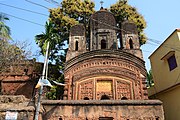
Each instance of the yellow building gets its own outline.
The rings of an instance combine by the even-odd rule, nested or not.
[[[168,120],[180,120],[180,29],[176,29],[157,49],[153,52],[149,58],[151,63],[153,78],[154,82],[154,86],[152,87],[148,90],[150,99],[151,98],[155,98],[160,99],[163,103],[163,105],[165,113],[165,119]]]

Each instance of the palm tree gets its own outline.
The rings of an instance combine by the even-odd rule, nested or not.
[[[41,49],[41,52],[44,56],[46,49],[47,43],[50,42],[50,50],[56,50],[56,47],[59,47],[55,45],[57,45],[57,44],[62,42],[58,33],[54,28],[54,25],[50,22],[46,22],[45,28],[45,32],[44,32],[41,34],[35,36],[36,43],[38,44]],[[54,52],[54,51],[50,51],[52,55],[52,52]],[[63,46],[63,42],[62,44],[61,48]]]
[[[10,34],[10,28],[9,27],[5,25],[5,21],[10,19],[3,14],[0,14],[0,39],[5,40],[11,39]]]
[[[55,65],[49,66],[54,68],[52,69],[50,68],[48,72],[49,72],[48,77],[49,75],[49,80],[52,80],[63,83],[64,79],[63,74],[61,72],[64,67],[64,63],[65,59],[61,59],[65,57],[65,56],[61,54],[59,50],[63,50],[64,43],[60,37],[60,36],[57,30],[53,29],[56,28],[53,26],[55,25],[50,22],[46,22],[45,27],[45,32],[44,32],[40,34],[35,36],[36,43],[38,44],[41,49],[41,53],[45,56],[46,48],[49,41],[49,59],[54,61],[56,63],[52,63]],[[58,86],[51,88],[50,92],[48,92],[46,93],[46,97],[49,99],[57,99],[63,94],[62,90],[63,91],[62,87],[56,87]]]

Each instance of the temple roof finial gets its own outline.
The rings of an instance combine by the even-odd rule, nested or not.
[[[101,7],[100,9],[103,9],[103,5],[104,1],[100,0],[102,1],[100,1]]]

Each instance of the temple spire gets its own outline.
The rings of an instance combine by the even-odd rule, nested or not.
[[[102,1],[100,1],[101,7],[100,9],[103,9],[103,5],[104,1],[100,0]]]

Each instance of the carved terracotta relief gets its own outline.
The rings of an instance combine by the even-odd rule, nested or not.
[[[130,83],[129,82],[121,81],[123,80],[119,80],[116,82],[117,88],[116,92],[117,90],[117,99],[132,99],[132,93],[131,90],[132,92],[132,87]]]
[[[81,82],[78,86],[79,89],[77,90],[79,91],[78,98],[80,100],[86,99],[89,100],[87,99],[92,100],[93,98],[93,80],[89,80],[87,81]]]

